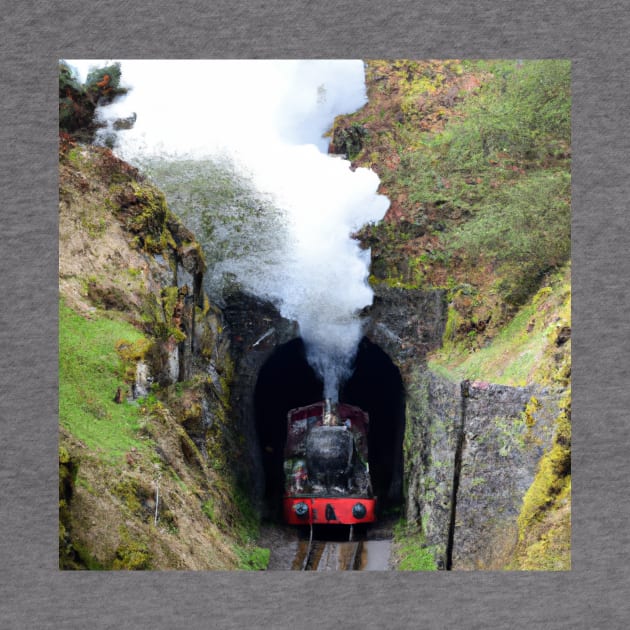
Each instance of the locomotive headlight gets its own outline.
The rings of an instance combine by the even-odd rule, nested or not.
[[[365,505],[361,503],[357,503],[353,506],[352,511],[352,513],[355,518],[360,519],[364,518],[366,515],[367,511]]]
[[[293,508],[297,517],[300,518],[306,518],[308,515],[309,509],[307,504],[303,502],[300,502],[293,505]]]

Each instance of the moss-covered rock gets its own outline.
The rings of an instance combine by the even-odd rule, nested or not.
[[[172,235],[167,225],[169,211],[163,194],[151,185],[132,181],[128,184],[120,187],[113,193],[112,202],[118,215],[127,230],[134,235],[139,246],[150,253],[160,253],[165,251],[169,246],[175,249],[176,245]]]
[[[561,402],[559,415],[556,419],[553,443],[540,460],[535,479],[525,495],[518,519],[518,528],[519,542],[511,568],[550,570],[565,570],[570,568],[570,516],[571,494],[571,395],[569,390]]]
[[[118,547],[111,568],[115,570],[145,570],[151,568],[151,556],[147,544],[141,541],[130,539],[126,533],[123,543]]]
[[[366,135],[367,131],[365,127],[358,123],[353,123],[346,127],[336,126],[333,131],[333,136],[331,142],[330,151],[335,154],[342,154],[346,155],[348,159],[352,160],[358,155],[363,147],[363,139]]]

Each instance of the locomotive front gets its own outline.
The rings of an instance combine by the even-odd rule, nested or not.
[[[291,410],[288,414],[288,429],[284,457],[285,487],[283,510],[285,522],[295,525],[315,524],[346,525],[375,522],[376,499],[373,495],[369,471],[367,439],[369,420],[367,413],[357,407],[342,403],[334,405],[327,401]]]

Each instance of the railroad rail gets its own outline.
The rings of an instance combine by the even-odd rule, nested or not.
[[[364,548],[363,541],[353,541],[353,529],[350,528],[349,541],[313,540],[312,527],[308,540],[299,541],[297,551],[292,566],[292,570],[315,571],[333,571],[360,570]]]
[[[327,571],[360,570],[360,560],[363,549],[363,542],[359,541],[351,542],[323,541],[315,541],[310,545],[305,541],[301,541],[298,546],[298,550],[293,565],[293,570],[316,571]]]

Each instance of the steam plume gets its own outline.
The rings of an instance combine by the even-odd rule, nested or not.
[[[128,161],[143,164],[150,158],[173,163],[188,159],[188,165],[230,162],[257,192],[252,211],[237,232],[228,232],[230,240],[243,239],[215,263],[216,270],[233,273],[248,290],[277,303],[283,316],[297,321],[307,349],[307,358],[324,382],[325,396],[336,400],[341,382],[347,377],[362,333],[358,312],[373,300],[368,283],[369,251],[363,251],[349,235],[363,224],[381,219],[390,202],[377,192],[379,181],[375,173],[367,169],[350,170],[350,162],[326,155],[327,140],[322,136],[338,114],[355,111],[365,103],[364,70],[361,61],[121,61],[123,83],[132,88],[125,100],[100,110],[105,121],[137,113],[135,128],[120,133],[117,152]],[[164,175],[163,183],[172,204],[177,205],[187,194],[185,176],[178,183]],[[212,212],[212,201],[175,209],[195,225],[202,212]],[[203,243],[211,253],[221,230],[213,230],[213,242]],[[254,214],[262,212],[267,219],[255,222],[255,234],[251,228]],[[84,69],[88,62],[69,62]]]

